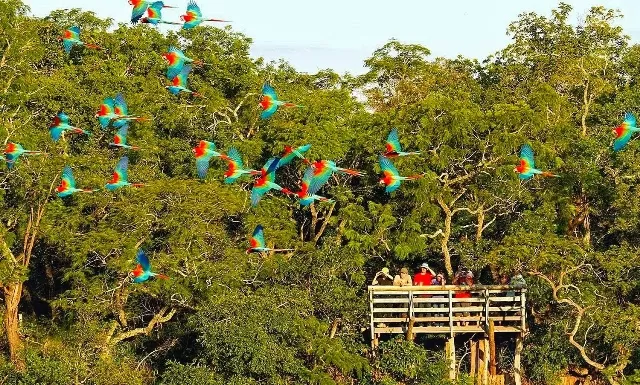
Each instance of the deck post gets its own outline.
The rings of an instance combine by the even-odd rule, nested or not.
[[[448,338],[448,339],[445,345],[445,354],[449,364],[449,380],[455,380],[457,376],[456,366],[455,347],[455,341],[453,336]]]
[[[471,376],[475,376],[477,371],[478,365],[478,344],[477,340],[473,339],[472,338],[470,345],[470,374]]]
[[[517,335],[516,340],[515,348],[514,367],[514,381],[515,385],[522,385],[521,368],[521,353],[523,349],[523,333]]]
[[[495,335],[494,320],[489,320],[488,334],[489,350],[489,374],[492,376],[496,376],[496,352]]]
[[[373,292],[370,288],[369,290],[369,294],[370,312],[371,316],[370,319],[371,341],[371,345],[374,350],[377,346],[377,339],[375,334],[374,315],[374,309]]]

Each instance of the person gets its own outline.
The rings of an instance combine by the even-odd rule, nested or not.
[[[440,272],[432,279],[431,286],[440,286],[444,287],[446,285],[446,281],[442,272]],[[437,308],[445,308],[449,306],[443,302],[439,302],[432,305]],[[435,316],[438,317],[443,317],[448,316],[448,314],[442,313],[436,313]],[[433,295],[433,298],[445,298],[445,295],[441,294]],[[436,323],[436,326],[444,326],[444,323]]]
[[[393,282],[394,286],[401,286],[399,287],[407,286],[411,286],[413,285],[412,280],[407,268],[403,267],[400,271],[400,274],[395,276]],[[401,313],[401,317],[403,318],[407,318],[408,314],[409,313]],[[406,305],[402,307],[408,310],[408,305]]]
[[[510,279],[509,285],[516,288],[523,288],[526,286],[526,282],[521,274],[517,274]],[[511,290],[507,292],[507,296],[510,297],[514,297],[516,296],[516,292],[512,290]],[[520,310],[515,313],[516,316],[520,316],[522,314]]]
[[[372,285],[377,286],[393,286],[393,277],[390,273],[389,268],[384,267],[373,277]],[[376,305],[376,307],[384,308],[388,307],[392,307],[391,304],[381,303]],[[389,317],[391,313],[378,313],[377,316],[382,318]],[[376,327],[385,327],[388,326],[384,323],[378,323]],[[378,295],[378,297],[389,297],[382,295]]]
[[[473,273],[467,269],[463,267],[461,267],[454,278],[453,284],[461,286],[473,286]],[[465,290],[463,291],[458,291],[454,294],[454,298],[461,300],[454,305],[457,307],[466,307],[470,304],[464,300],[472,297],[471,292]],[[469,321],[461,321],[463,322],[458,322],[458,326],[467,326]],[[471,313],[465,312],[461,314],[464,317],[469,317]]]
[[[373,285],[389,286],[393,285],[393,281],[394,279],[392,275],[390,273],[389,268],[385,267],[383,267],[375,276],[373,279],[372,284]]]
[[[435,274],[429,267],[429,265],[425,262],[420,265],[420,271],[414,275],[413,284],[416,286],[429,286]],[[418,302],[415,303],[415,307],[426,308],[430,307],[430,303]],[[432,296],[429,294],[420,294],[416,296],[419,298],[429,298]],[[430,317],[432,315],[429,313],[421,313],[422,316]]]
[[[393,285],[396,286],[411,286],[413,285],[411,276],[410,276],[407,268],[403,267],[400,271],[400,274],[395,276],[393,281]]]
[[[430,268],[427,262],[420,264],[420,272],[416,273],[413,280],[414,285],[421,286],[426,286],[430,285],[435,275],[435,273]]]

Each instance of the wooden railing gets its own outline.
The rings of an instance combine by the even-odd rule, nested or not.
[[[485,286],[481,285],[465,286],[445,285],[447,286],[412,286],[408,287],[384,286],[369,286],[371,340],[377,341],[380,334],[393,333],[426,333],[455,335],[461,333],[487,332],[491,322],[494,332],[524,333],[526,329],[525,298],[526,288],[509,286]],[[471,298],[455,298],[455,292],[467,291],[471,293]]]

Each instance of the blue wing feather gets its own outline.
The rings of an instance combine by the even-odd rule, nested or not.
[[[534,157],[534,153],[533,150],[530,145],[526,144],[524,144],[521,148],[520,154],[520,158],[524,159],[528,162],[530,167],[533,168],[535,167]]]
[[[136,256],[137,261],[142,267],[145,272],[149,272],[151,269],[149,260],[147,256],[144,251],[145,250],[139,249]]]
[[[379,156],[379,163],[382,170],[383,171],[387,170],[388,171],[395,175],[399,175],[398,171],[390,160],[380,155]]]

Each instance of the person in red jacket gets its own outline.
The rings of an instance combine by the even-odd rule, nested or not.
[[[413,284],[417,286],[426,286],[430,285],[435,275],[434,271],[430,269],[429,265],[427,263],[423,263],[420,267],[420,272],[416,273],[413,280]]]
[[[474,282],[473,281],[474,276],[472,272],[465,268],[460,268],[453,281],[453,285],[466,286],[473,286]],[[455,291],[454,298],[461,300],[455,304],[454,303],[454,307],[464,307],[471,306],[471,303],[466,302],[465,299],[472,298],[471,291]],[[469,317],[471,313],[467,312],[463,312],[462,314],[458,313],[458,316]],[[463,321],[458,323],[459,326],[467,326],[469,321]]]

